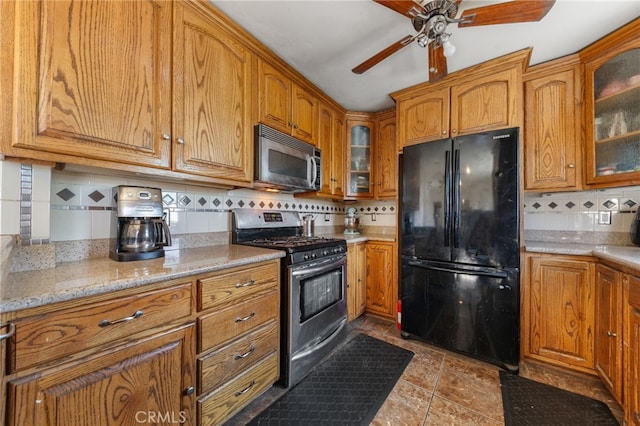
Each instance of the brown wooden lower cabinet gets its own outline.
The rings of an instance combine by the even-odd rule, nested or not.
[[[640,278],[634,275],[624,274],[623,281],[624,290],[627,296],[626,310],[627,314],[623,332],[625,365],[625,389],[624,402],[625,420],[627,424],[636,426],[640,425]]]
[[[578,257],[542,254],[527,254],[526,258],[525,277],[522,290],[523,306],[522,328],[523,356],[593,374],[594,370],[594,306],[595,302],[594,285],[595,262]]]
[[[364,313],[366,306],[366,242],[348,244],[347,253],[347,287],[348,321],[352,321]]]
[[[605,385],[618,402],[622,405],[623,392],[622,388],[623,360],[622,346],[623,338],[622,330],[623,310],[619,308],[622,306],[622,277],[620,272],[603,265],[598,264],[596,270],[595,340],[595,369]]]
[[[635,269],[606,260],[587,257],[550,254],[527,253],[522,291],[523,308],[522,325],[523,357],[529,358],[592,374],[596,372],[604,384],[624,410],[625,424],[640,426],[640,280]]]
[[[277,381],[280,375],[279,363],[280,349],[280,267],[278,259],[230,269],[197,280],[198,313],[197,396],[197,425],[221,425]]]
[[[107,294],[3,314],[0,319],[15,324],[15,334],[0,343],[2,383],[1,395],[0,425],[17,426],[43,425],[60,426],[160,424],[206,425],[223,423],[279,379],[280,335],[280,266],[278,258],[224,270]]]
[[[193,344],[195,325],[191,323],[141,340],[134,343],[111,349],[77,360],[9,381],[8,386],[8,425],[20,426],[33,425],[101,425],[106,426],[177,422],[191,424],[195,422],[193,385],[194,355]]]
[[[396,242],[373,241],[375,242],[368,241],[366,249],[366,311],[384,317],[395,319],[397,307],[398,284],[397,279]]]

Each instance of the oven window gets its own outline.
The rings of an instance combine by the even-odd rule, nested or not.
[[[342,268],[340,267],[317,276],[305,279],[300,282],[301,290],[300,294],[301,322],[305,321],[341,300],[343,298],[342,289]]]
[[[290,155],[274,150],[269,150],[268,161],[268,166],[269,172],[282,175],[289,176],[305,180],[307,179],[307,161],[304,159]]]

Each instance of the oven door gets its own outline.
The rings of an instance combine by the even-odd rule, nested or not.
[[[343,254],[317,262],[290,266],[289,270],[288,325],[286,356],[289,360],[293,378],[306,375],[308,369],[314,366],[321,358],[338,344],[344,336],[345,327],[347,320],[346,285],[346,258]]]

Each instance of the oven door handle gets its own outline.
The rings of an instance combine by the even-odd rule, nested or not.
[[[337,337],[347,324],[347,320],[343,319],[337,329],[324,340],[317,345],[310,348],[304,351],[297,353],[291,357],[291,361],[294,361],[298,359],[306,357],[307,355],[311,353],[319,350],[331,343]]]
[[[292,276],[297,277],[310,274],[315,275],[321,272],[339,267],[340,267],[346,264],[346,256],[341,256],[338,260],[332,259],[321,264],[316,266],[310,267],[292,267]]]

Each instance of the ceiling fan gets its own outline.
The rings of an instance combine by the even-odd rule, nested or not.
[[[435,81],[447,75],[447,62],[446,58],[455,52],[455,48],[449,40],[450,34],[445,32],[448,24],[456,24],[460,27],[539,21],[547,14],[554,4],[556,0],[517,0],[481,7],[466,9],[457,19],[458,6],[463,0],[374,0],[374,1],[410,18],[417,34],[405,37],[384,49],[351,70],[357,74],[361,74],[401,49],[415,41],[422,47],[428,47],[429,75],[429,81]]]

